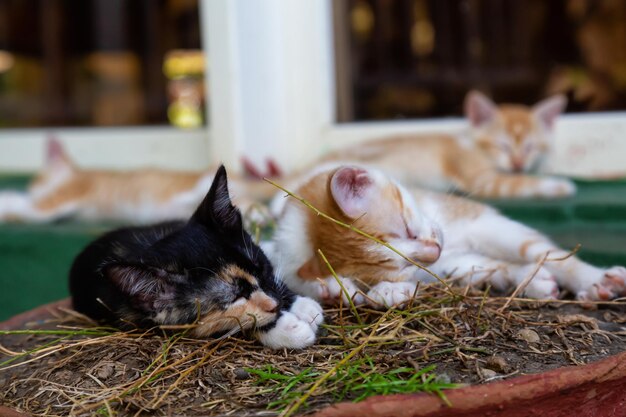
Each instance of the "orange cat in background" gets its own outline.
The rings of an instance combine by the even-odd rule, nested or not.
[[[49,138],[45,168],[31,182],[27,193],[7,191],[0,193],[0,221],[47,222],[66,217],[88,220],[112,220],[143,224],[164,220],[188,218],[205,195],[213,179],[215,169],[198,172],[182,172],[157,169],[143,169],[128,171],[98,170],[88,170],[77,167],[66,154],[60,142]],[[272,194],[275,188],[264,181],[257,181],[231,175],[229,184],[233,199],[244,213],[260,200]]]
[[[481,93],[472,90],[465,98],[465,115],[469,122],[469,130],[459,134],[410,134],[359,143],[329,154],[322,161],[363,163],[381,169],[408,186],[420,186],[439,191],[456,191],[473,196],[487,198],[504,198],[535,197],[550,198],[567,196],[575,193],[575,185],[567,179],[543,176],[532,176],[528,174],[536,171],[550,152],[555,122],[566,106],[566,99],[559,95],[548,98],[531,107],[514,104],[497,105]]]

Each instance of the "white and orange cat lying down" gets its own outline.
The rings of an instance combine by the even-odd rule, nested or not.
[[[31,183],[27,192],[4,191],[0,193],[0,221],[37,222],[47,222],[67,217],[89,220],[111,220],[142,224],[174,219],[184,219],[189,217],[205,195],[214,177],[215,169],[198,172],[184,172],[155,169],[142,169],[130,171],[96,170],[81,169],[72,162],[57,139],[49,139],[45,167]],[[264,181],[249,179],[232,175],[229,185],[233,199],[244,214],[251,208],[275,192],[275,188]]]
[[[559,95],[548,98],[531,107],[515,104],[497,105],[481,93],[473,91],[467,94],[465,101],[465,115],[469,123],[468,129],[458,134],[409,134],[359,143],[326,155],[321,161],[362,163],[379,168],[408,186],[418,186],[445,192],[454,191],[473,196],[487,198],[556,198],[575,194],[575,185],[567,179],[545,176],[532,176],[527,174],[540,170],[550,155],[552,146],[555,122],[566,107],[566,99]]]
[[[488,283],[498,290],[507,290],[518,285],[536,269],[540,261],[549,253],[548,258],[525,289],[525,296],[538,299],[552,299],[558,297],[560,288],[566,289],[582,300],[607,300],[626,294],[626,269],[621,266],[605,269],[590,265],[573,256],[558,261],[549,259],[565,258],[569,253],[557,247],[541,233],[505,217],[491,207],[460,197],[416,189],[408,190],[379,170],[362,166],[329,164],[318,167],[289,189],[331,217],[353,225],[381,240],[386,241],[413,260],[430,268],[435,274],[473,285]],[[317,215],[297,200],[280,193],[273,201],[272,208],[280,219],[273,241],[264,247],[288,287],[297,293],[331,304],[337,301],[343,292],[317,254],[317,250],[321,249],[355,301],[367,301],[374,305],[396,305],[411,298],[419,281],[432,281],[433,277],[385,247]]]
[[[565,99],[560,96],[551,97],[530,108],[518,105],[496,105],[481,93],[469,92],[465,102],[466,115],[471,125],[467,132],[457,135],[412,135],[362,143],[328,155],[324,161],[348,161],[376,166],[408,185],[417,185],[445,191],[457,191],[481,197],[562,197],[576,192],[572,181],[558,178],[525,175],[536,168],[549,152],[553,127],[558,116],[565,107]],[[150,169],[121,172],[79,169],[68,157],[57,140],[49,140],[47,164],[31,185],[28,193],[0,192],[0,221],[46,222],[65,217],[73,217],[91,220],[121,220],[140,224],[175,218],[187,218],[200,201],[212,179],[214,170],[202,172],[178,172]],[[246,212],[248,208],[271,197],[276,190],[266,182],[232,176],[231,187],[235,202]]]

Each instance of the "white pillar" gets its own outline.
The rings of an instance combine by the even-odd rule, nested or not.
[[[331,86],[332,70],[331,44],[332,40],[331,10],[329,1],[237,0],[203,0],[201,7],[203,26],[203,40],[208,49],[209,73],[208,91],[209,103],[208,121],[211,134],[211,159],[237,168],[239,159],[244,154],[257,164],[263,164],[267,157],[275,158],[284,168],[290,169],[311,159],[315,152],[314,145],[325,127],[329,127],[332,121],[334,96]]]

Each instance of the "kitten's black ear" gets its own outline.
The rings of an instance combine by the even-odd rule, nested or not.
[[[226,170],[222,164],[217,171],[210,189],[206,196],[193,215],[192,220],[207,226],[212,226],[219,229],[242,229],[242,219],[240,211],[232,204],[228,190],[228,184]]]
[[[497,107],[494,102],[482,93],[473,89],[465,96],[464,109],[465,115],[468,119],[473,127],[479,127],[494,120],[498,111]]]
[[[149,311],[159,307],[160,302],[166,302],[175,298],[175,291],[176,281],[182,281],[183,277],[166,271],[160,268],[143,265],[123,264],[112,264],[104,268],[103,272],[115,285],[120,291],[130,297],[137,305],[146,310]]]

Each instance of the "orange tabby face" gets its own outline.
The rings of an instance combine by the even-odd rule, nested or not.
[[[338,169],[320,174],[302,187],[301,192],[305,198],[335,218],[354,225],[369,234],[389,243],[401,252],[420,264],[429,264],[438,260],[443,242],[441,232],[437,224],[422,214],[409,194],[400,186],[378,171],[354,166],[343,166]],[[313,248],[321,248],[338,274],[355,278],[369,284],[376,283],[383,279],[392,281],[406,279],[406,275],[415,272],[415,266],[383,246],[354,232],[319,217],[307,211],[309,218],[308,227]],[[326,275],[326,266],[321,265],[317,255],[299,269],[299,278],[312,279]]]
[[[478,147],[487,154],[497,169],[504,172],[521,173],[535,170],[551,146],[551,136],[555,122],[566,106],[566,99],[562,96],[555,96],[542,101],[531,108],[520,105],[504,105],[496,106],[489,98],[475,91],[468,94],[465,104],[465,111],[472,128],[472,135]]]

